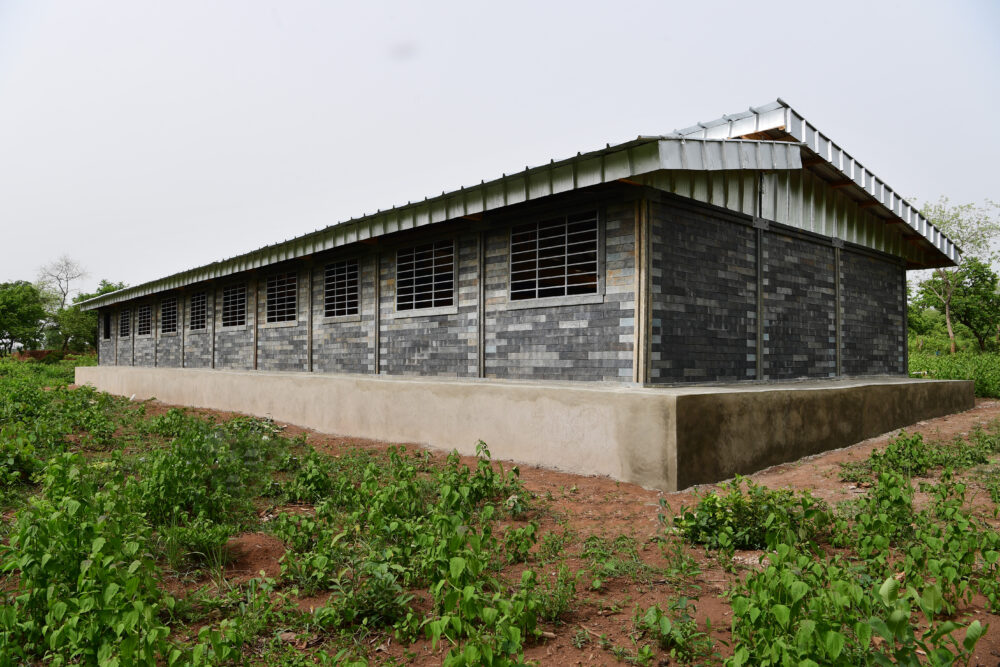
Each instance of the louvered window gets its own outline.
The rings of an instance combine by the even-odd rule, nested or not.
[[[598,293],[598,217],[596,211],[553,218],[514,227],[511,233],[510,261],[511,277],[511,300],[591,294]]]
[[[119,337],[129,337],[131,328],[130,315],[130,310],[122,310],[119,314]]]
[[[222,327],[242,326],[246,324],[247,302],[247,290],[245,285],[241,285],[225,288],[223,292],[222,315]]]
[[[437,242],[397,251],[396,306],[398,311],[402,311],[454,305],[454,242],[450,240]]]
[[[138,307],[137,316],[137,335],[142,336],[151,334],[151,305],[142,305]]]
[[[178,310],[176,298],[171,297],[163,300],[161,303],[161,333],[175,333],[177,330],[177,318]]]
[[[324,280],[324,316],[329,317],[355,315],[359,313],[359,263],[355,260],[326,264]]]
[[[296,320],[297,306],[297,274],[292,272],[269,276],[267,280],[266,299],[267,322],[283,322]]]
[[[206,328],[207,300],[207,295],[204,292],[195,294],[191,297],[190,312],[190,330],[202,330]]]

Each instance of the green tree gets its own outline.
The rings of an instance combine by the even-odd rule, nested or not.
[[[921,209],[922,214],[948,237],[957,244],[963,254],[963,259],[958,267],[945,267],[934,269],[932,277],[921,284],[921,292],[926,285],[926,293],[929,303],[943,312],[950,344],[950,353],[955,354],[955,335],[953,323],[954,316],[953,311],[955,294],[962,280],[960,266],[974,257],[990,265],[996,257],[995,244],[1000,237],[1000,219],[996,216],[1000,207],[995,202],[987,201],[981,205],[972,204],[952,205],[947,198],[943,197],[936,203],[926,205]]]
[[[86,300],[124,288],[125,284],[120,282],[116,283],[102,279],[96,291],[89,293],[81,293],[74,296],[72,305],[56,309],[50,316],[50,322],[46,337],[48,346],[54,348],[58,347],[64,352],[68,351],[81,352],[97,345],[98,316],[96,311],[83,311],[79,304]]]
[[[950,274],[951,286],[950,312],[954,320],[964,325],[978,343],[981,351],[985,351],[987,340],[995,333],[1000,322],[1000,296],[997,292],[999,278],[985,262],[971,256]],[[941,278],[936,273],[922,283],[919,297],[916,303],[933,304],[940,300],[938,295],[944,292],[945,287]],[[918,322],[917,327],[922,325]]]
[[[16,344],[30,348],[36,347],[43,337],[43,327],[46,316],[44,295],[34,285],[26,281],[0,283],[0,354],[9,355]]]

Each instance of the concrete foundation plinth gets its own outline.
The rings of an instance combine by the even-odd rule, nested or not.
[[[109,366],[76,368],[76,381],[114,394],[268,417],[329,433],[409,443],[472,454],[479,439],[487,442],[494,457],[582,474],[598,474],[666,491],[705,482],[712,482],[849,444],[922,420],[969,409],[974,405],[972,382],[883,378],[672,388],[648,388],[602,384],[477,380]]]

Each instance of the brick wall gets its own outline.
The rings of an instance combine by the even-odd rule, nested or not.
[[[208,289],[194,288],[183,295],[183,321],[186,327],[184,334],[184,367],[193,368],[207,368],[211,366],[212,358],[212,336],[213,320],[215,309],[215,297],[214,290]],[[190,330],[191,314],[191,303],[192,297],[204,291],[206,295],[206,308],[205,329]]]
[[[634,202],[607,205],[603,217],[605,248],[603,265],[604,294],[599,303],[591,303],[519,309],[509,308],[509,228],[487,232],[485,242],[485,376],[501,378],[602,381],[631,381],[635,325]]]
[[[235,281],[224,286],[220,285],[215,291],[214,315],[216,319],[215,340],[215,367],[222,369],[238,369],[247,370],[253,368],[254,346],[253,334],[254,314],[256,310],[256,300],[254,292],[254,277],[243,281]],[[244,283],[247,289],[246,325],[240,326],[223,327],[222,323],[223,291],[224,287],[237,286]]]
[[[115,365],[115,352],[117,333],[117,320],[115,312],[113,308],[107,308],[105,309],[100,309],[98,315],[98,356],[100,365]],[[105,340],[104,317],[106,312],[110,314],[110,326],[107,331],[111,336]]]
[[[222,288],[241,281],[203,283],[178,293],[184,332],[183,366],[206,367],[212,365],[213,323],[215,368],[253,369],[255,347],[258,370],[307,371],[310,334],[313,372],[375,373],[375,319],[379,319],[379,373],[476,378],[481,354],[486,378],[630,382],[633,376],[636,299],[635,235],[636,191],[619,188],[588,199],[561,198],[565,206],[536,207],[524,204],[480,221],[457,224],[433,237],[424,229],[397,234],[374,249],[357,247],[355,256],[343,251],[288,265],[298,270],[298,315],[295,323],[266,323],[266,271],[240,275],[247,287],[247,325],[227,328],[221,327]],[[831,239],[774,224],[760,232],[749,217],[679,197],[649,193],[650,382],[659,384],[828,377],[836,374],[836,252]],[[555,210],[558,214],[583,207],[600,210],[603,244],[599,295],[513,303],[509,298],[509,227]],[[841,369],[843,375],[905,374],[905,300],[903,265],[847,244],[841,251]],[[454,306],[426,311],[395,311],[396,248],[436,238],[456,239],[456,296]],[[113,339],[101,342],[101,364],[123,364],[138,365],[180,366],[180,335],[135,336],[138,301],[112,308]],[[359,315],[324,318],[324,275],[327,262],[358,258],[361,289]],[[206,329],[190,331],[191,296],[205,289],[207,296]],[[132,337],[118,337],[118,318],[121,307],[130,309]],[[757,378],[757,307],[762,308],[761,378]],[[480,351],[479,276],[483,270],[483,347]],[[758,233],[762,236],[760,282],[758,287]],[[154,307],[154,329],[159,325],[159,307]],[[307,327],[309,303],[312,308],[312,331]]]
[[[395,252],[383,253],[380,265],[381,315],[379,360],[381,373],[411,375],[472,377],[478,376],[477,329],[477,300],[478,242],[476,236],[466,235],[455,238],[456,306],[441,314],[421,314],[420,310],[397,313],[395,305]]]
[[[755,376],[757,297],[756,261],[756,229],[722,212],[701,207],[655,202],[650,203],[651,281],[650,382],[658,383],[753,380]]]
[[[841,252],[842,371],[848,375],[893,374],[906,374],[905,348],[907,344],[905,326],[906,297],[903,265],[863,254]]]
[[[787,379],[805,377],[831,377],[836,375],[835,269],[833,247],[790,236],[771,230],[763,235],[764,324],[763,379]]]
[[[757,362],[757,231],[751,218],[706,205],[690,203],[675,197],[650,203],[651,249],[651,329],[650,380],[652,384],[755,379]],[[837,375],[837,334],[836,253],[832,239],[801,232],[771,223],[761,231],[762,350],[760,380],[833,377]],[[903,267],[889,257],[878,257],[849,245],[841,250],[841,375],[905,374],[905,300]]]
[[[366,257],[347,257],[317,263],[314,269],[313,294],[313,368],[315,372],[338,373],[373,373],[375,361],[374,325],[376,312],[375,291],[376,262],[374,254]],[[358,259],[359,284],[359,314],[325,318],[324,285],[326,264],[341,259]]]
[[[154,315],[156,322],[154,329],[157,340],[156,366],[165,367],[181,367],[181,345],[180,320],[178,319],[178,331],[165,333],[160,330],[162,323],[162,302],[158,302],[154,309]],[[178,298],[178,317],[181,305]]]
[[[268,323],[266,309],[266,284],[267,274],[262,274],[258,282],[257,307],[258,326],[257,337],[257,368],[261,370],[284,371],[308,371],[307,342],[309,334],[307,309],[309,301],[308,280],[308,271],[306,267],[300,267],[296,272],[297,277],[296,320],[289,322]]]

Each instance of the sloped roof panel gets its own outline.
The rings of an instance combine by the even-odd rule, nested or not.
[[[876,175],[814,126],[780,98],[776,101],[738,113],[676,131],[669,136],[717,140],[734,139],[767,132],[786,135],[790,139],[801,143],[810,151],[843,175],[848,182],[879,204],[891,215],[904,222],[950,261],[956,263],[961,259],[960,249],[920,214],[918,210],[903,199]]]
[[[277,244],[266,246],[248,253],[91,299],[82,304],[85,309],[92,309],[207,280],[222,277],[395,232],[480,213],[560,193],[638,176],[660,170],[780,170],[801,168],[800,145],[788,142],[688,139],[653,135],[537,167],[424,200],[353,219]]]

